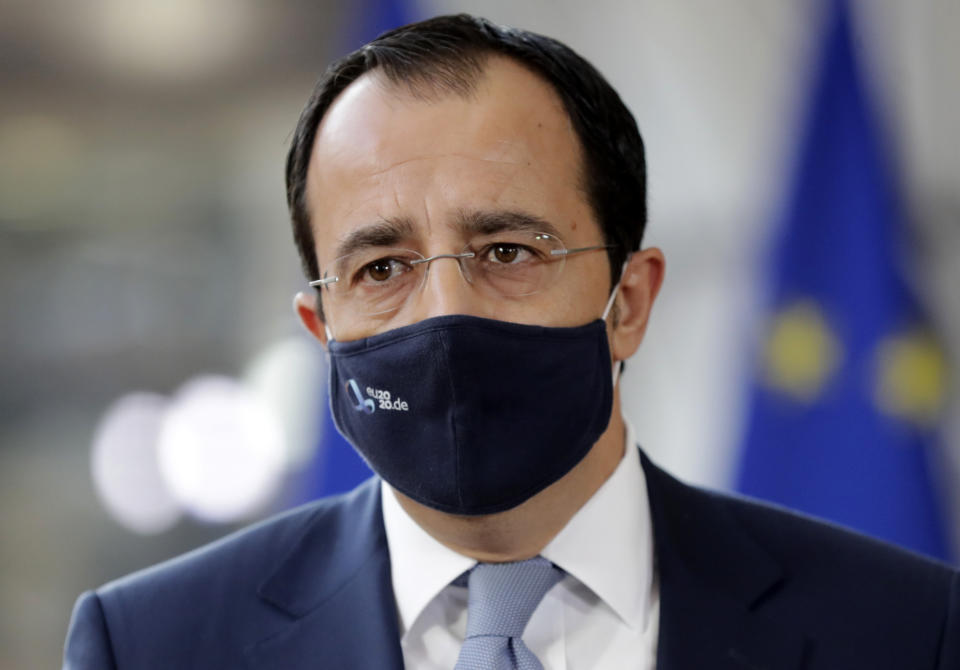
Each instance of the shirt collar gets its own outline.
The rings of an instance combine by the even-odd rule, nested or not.
[[[453,551],[432,537],[415,522],[399,504],[392,489],[382,481],[382,508],[390,558],[392,582],[400,620],[400,632],[403,637],[420,614],[438,593],[461,574],[470,569],[476,564],[475,560]]]
[[[645,631],[648,615],[648,605],[653,584],[653,538],[646,484],[632,426],[626,421],[625,454],[615,471],[601,487],[581,508],[540,554],[580,581],[609,606],[626,625],[636,631]]]
[[[650,596],[653,577],[653,543],[646,485],[631,424],[626,423],[625,455],[609,478],[544,549],[540,554],[585,585],[601,599],[633,630],[643,630],[647,622],[647,601]],[[400,620],[401,636],[405,635],[424,609],[447,585],[476,564],[475,560],[457,553],[437,541],[425,531],[403,510],[390,487],[382,481],[382,508],[391,564],[391,575]]]

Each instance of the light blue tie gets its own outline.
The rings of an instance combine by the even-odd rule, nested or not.
[[[562,577],[564,573],[541,556],[523,561],[511,563],[480,563],[470,572],[468,578],[468,614],[466,635],[454,670],[543,670],[543,666],[520,638],[530,618],[544,596]]]

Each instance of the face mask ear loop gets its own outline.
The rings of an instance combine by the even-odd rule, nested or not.
[[[613,305],[619,289],[620,282],[618,281],[614,287],[608,300],[601,316],[601,320],[606,321],[606,320]]]
[[[621,268],[620,277],[612,290],[601,317],[601,320],[605,321],[615,301],[624,274],[632,253],[626,258]],[[614,387],[616,387],[623,365],[622,361],[615,361],[612,375],[612,382]]]
[[[628,255],[621,267],[621,269],[618,280],[614,286],[601,316],[601,320],[606,321],[608,315],[615,301],[616,296],[619,290],[620,285],[627,266],[630,260],[631,254]]]

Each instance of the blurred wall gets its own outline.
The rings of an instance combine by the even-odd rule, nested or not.
[[[0,449],[0,669],[56,667],[72,603],[80,591],[219,536],[230,528],[184,520],[162,535],[136,536],[109,519],[90,482],[90,443],[101,414],[114,399],[134,389],[168,394],[200,371],[240,376],[252,358],[279,338],[300,336],[290,310],[291,295],[303,285],[285,212],[282,172],[286,144],[315,78],[342,46],[350,3],[234,0],[52,0],[6,2],[0,11]],[[758,273],[803,102],[822,4],[755,0],[671,2],[438,0],[419,4],[422,14],[470,11],[558,37],[588,57],[608,76],[635,113],[648,144],[652,220],[648,242],[665,248],[669,273],[645,345],[624,376],[628,411],[646,448],[669,469],[694,482],[726,486],[745,408],[740,387],[760,297]],[[909,252],[915,282],[945,336],[955,369],[960,368],[960,267],[952,261],[960,251],[960,91],[956,83],[958,4],[945,0],[904,3],[873,0],[855,3],[857,26],[897,145],[916,248]],[[960,407],[953,399],[950,453],[960,452]]]

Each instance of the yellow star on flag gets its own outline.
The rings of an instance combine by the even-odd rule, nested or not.
[[[842,356],[841,344],[831,330],[823,312],[815,301],[807,299],[795,302],[780,311],[774,319],[763,353],[763,379],[766,384],[799,402],[811,403],[819,396],[827,381],[837,368]]]
[[[916,329],[883,339],[876,349],[877,382],[875,400],[880,410],[922,426],[930,426],[935,422],[943,406],[946,395],[947,379],[947,367],[944,353],[930,333],[920,329]]]

